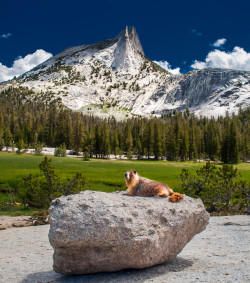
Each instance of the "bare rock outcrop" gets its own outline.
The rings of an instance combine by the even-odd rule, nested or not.
[[[0,230],[9,229],[9,228],[18,227],[25,227],[33,225],[33,222],[32,217],[28,216],[11,216],[4,215],[0,216]]]
[[[142,60],[141,56],[144,55],[143,49],[141,44],[137,33],[134,26],[129,28],[127,26],[126,29],[122,31],[121,32],[117,37],[118,39],[117,45],[114,51],[112,66],[115,69],[122,68],[127,69],[131,69],[129,68],[135,69],[140,68],[141,64],[142,64]]]
[[[209,220],[209,215],[204,208],[201,200],[191,198],[186,196],[180,203],[169,203],[166,198],[150,197],[138,197],[123,195],[123,193],[109,193],[89,191],[84,191],[79,194],[61,197],[53,201],[50,210],[50,224],[49,240],[54,250],[54,262],[53,267],[56,272],[67,274],[82,274],[114,271],[131,268],[144,268],[165,262],[175,257],[194,236],[204,230]]]

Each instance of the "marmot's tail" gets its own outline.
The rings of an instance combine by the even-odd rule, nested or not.
[[[184,196],[182,194],[173,192],[169,198],[169,201],[172,202],[178,202],[184,198]]]

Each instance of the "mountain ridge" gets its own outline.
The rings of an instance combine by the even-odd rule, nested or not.
[[[245,108],[250,105],[250,72],[225,69],[205,69],[192,71],[187,74],[173,75],[146,58],[135,27],[125,27],[116,37],[92,44],[73,47],[68,48],[44,62],[28,72],[9,82],[1,83],[0,90],[9,87],[27,87],[35,92],[34,98],[40,94],[53,96],[55,98],[60,98],[63,104],[71,109],[83,112],[85,114],[91,114],[105,117],[114,116],[121,119],[135,115],[148,116],[153,115],[160,116],[174,110],[183,111],[187,106],[196,114],[206,116],[216,116],[234,113],[240,107]]]

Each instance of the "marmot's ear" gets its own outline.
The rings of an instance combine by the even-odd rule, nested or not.
[[[134,171],[134,174],[138,174],[137,173],[134,169],[133,173]]]

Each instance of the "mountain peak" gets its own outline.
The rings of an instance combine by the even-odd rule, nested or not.
[[[130,42],[134,49],[135,50],[139,52],[144,56],[144,52],[138,35],[134,26],[126,26],[126,28],[119,33],[117,37],[119,39],[122,41],[126,40]]]
[[[112,65],[113,68],[116,69],[120,68],[127,69],[134,68],[140,64],[141,58],[144,54],[142,46],[139,39],[138,35],[134,26],[129,27],[129,29],[126,25],[126,28],[120,32],[118,36],[117,35],[118,40],[116,48],[114,51],[114,59]]]

